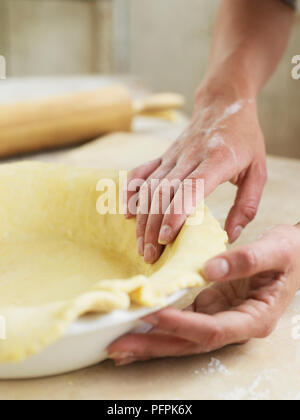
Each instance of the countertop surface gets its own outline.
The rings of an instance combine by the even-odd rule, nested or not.
[[[300,340],[293,339],[293,332],[298,323],[300,329],[300,294],[299,292],[271,336],[263,340],[254,340],[243,346],[232,346],[210,354],[176,359],[157,360],[115,369],[112,362],[108,361],[97,366],[62,376],[24,381],[0,381],[0,399],[68,399],[72,400],[105,399],[223,399],[244,400],[285,399],[300,400]],[[93,166],[125,169],[159,156],[180,133],[186,125],[186,121],[183,117],[175,124],[152,119],[138,118],[134,124],[134,134],[124,136],[114,135],[75,150],[47,153],[26,158],[50,161],[58,160],[81,166]],[[257,218],[245,231],[239,242],[246,243],[255,239],[268,227],[281,223],[297,223],[300,219],[300,202],[299,187],[300,161],[268,157],[269,179]],[[234,198],[235,188],[227,184],[220,187],[207,201],[215,216],[223,223]],[[93,78],[86,82],[90,88],[99,84],[101,79]],[[15,81],[15,83],[24,86],[25,81]]]

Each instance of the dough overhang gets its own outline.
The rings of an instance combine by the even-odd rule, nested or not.
[[[198,286],[203,288],[206,284],[200,273],[204,263],[213,256],[224,251],[227,235],[206,208],[203,224],[196,226],[185,226],[174,244],[167,248],[158,263],[152,266],[146,264],[137,252],[135,228],[135,220],[126,220],[123,215],[99,215],[96,206],[100,193],[95,190],[100,179],[107,178],[118,181],[118,172],[75,168],[58,165],[49,165],[41,163],[25,162],[26,163],[0,165],[0,315],[6,322],[6,340],[0,340],[0,363],[20,361],[39,352],[59,339],[75,319],[88,312],[109,312],[116,309],[127,309],[133,305],[152,306],[164,305],[167,296],[181,289]]]

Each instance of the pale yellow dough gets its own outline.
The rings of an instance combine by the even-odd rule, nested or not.
[[[0,340],[0,363],[20,361],[39,352],[60,338],[72,322],[84,313],[92,311],[109,312],[115,309],[127,309],[133,305],[154,306],[165,305],[165,297],[180,289],[206,285],[200,273],[204,263],[211,257],[225,250],[226,234],[207,209],[203,223],[199,226],[185,226],[174,244],[166,249],[159,262],[152,266],[146,265],[137,252],[134,220],[128,221],[121,215],[110,215],[100,216],[95,207],[100,193],[95,190],[99,179],[106,178],[119,179],[116,172],[74,168],[58,165],[27,162],[0,166],[0,316],[5,318],[7,325],[7,340]]]

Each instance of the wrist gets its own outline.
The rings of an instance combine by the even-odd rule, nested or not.
[[[245,80],[243,76],[235,77],[222,73],[222,69],[213,73],[210,72],[206,74],[197,91],[197,95],[200,94],[207,96],[211,95],[222,97],[232,101],[239,100],[250,100],[257,103],[257,95],[255,91],[252,87],[248,80]]]
[[[249,66],[247,55],[238,51],[237,51],[223,60],[212,60],[204,77],[197,91],[196,99],[200,96],[218,97],[233,102],[239,100],[247,100],[256,103],[258,94],[260,89],[259,85],[251,70],[252,66]]]
[[[223,78],[220,79],[218,75],[217,76],[209,75],[210,76],[205,78],[197,90],[195,98],[195,104],[196,108],[210,107],[215,104],[217,109],[219,104],[221,109],[238,102],[242,102],[247,103],[249,107],[252,107],[257,114],[257,97],[247,85],[241,81]]]

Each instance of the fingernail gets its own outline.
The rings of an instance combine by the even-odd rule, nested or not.
[[[159,324],[159,317],[156,315],[149,315],[151,316],[147,316],[144,320],[146,322],[152,325],[153,326],[158,326]]]
[[[119,353],[116,352],[109,355],[108,356],[109,359],[114,359],[121,360],[135,357],[133,353],[131,352],[129,352]]]
[[[145,238],[141,237],[140,238],[139,237],[137,241],[138,243],[138,251],[141,256],[144,256],[144,239]]]
[[[146,263],[147,263],[151,264],[155,262],[157,258],[157,251],[153,244],[147,244],[145,247],[144,252],[144,256]]]
[[[121,360],[117,360],[115,361],[115,365],[118,367],[129,365],[139,360],[135,358],[126,358],[128,359]]]
[[[230,268],[229,264],[226,259],[221,258],[217,258],[217,259],[211,261],[206,264],[203,270],[204,277],[208,280],[216,280],[221,279],[227,276],[230,272]]]
[[[171,242],[173,236],[173,232],[172,228],[168,225],[163,225],[160,231],[159,239],[159,243],[162,245],[166,245]]]
[[[112,359],[113,360],[118,358],[119,357],[119,353],[113,353],[108,355],[108,359]]]
[[[240,236],[244,228],[241,226],[237,226],[234,230],[232,235],[230,239],[231,244],[232,243],[236,241]]]

